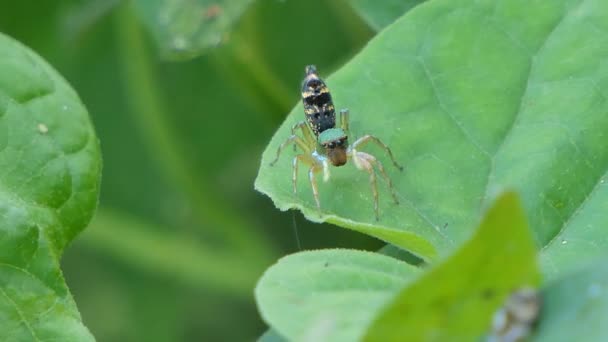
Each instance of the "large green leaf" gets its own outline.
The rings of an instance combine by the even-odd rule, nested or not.
[[[181,57],[192,56],[200,54],[206,49],[216,46],[228,38],[229,31],[236,21],[250,4],[252,0],[152,0],[136,0],[135,4],[142,19],[155,37],[162,52],[168,56]]]
[[[98,142],[84,107],[75,93],[61,76],[33,52],[6,36],[0,34],[0,340],[46,340],[83,341],[94,339],[81,322],[79,314],[59,269],[59,260],[64,248],[88,223],[96,207],[99,186],[101,163]]]
[[[569,272],[549,283],[543,290],[543,306],[537,327],[531,341],[546,341],[550,342],[565,341],[608,341],[608,327],[605,320],[608,315],[608,269],[606,262],[606,255],[587,264],[573,272]]]
[[[281,335],[291,340],[326,341],[353,341],[360,337],[364,330],[371,322],[378,310],[406,283],[419,273],[419,269],[401,261],[385,256],[364,251],[334,249],[302,252],[285,257],[266,271],[256,287],[255,295],[263,318]]]
[[[275,135],[263,155],[256,188],[271,197],[279,209],[299,208],[312,221],[326,221],[372,235],[411,251],[426,259],[451,250],[467,237],[489,196],[502,187],[512,187],[520,191],[538,245],[544,246],[542,262],[558,272],[562,263],[575,261],[572,255],[582,256],[595,254],[605,246],[606,239],[600,237],[600,223],[606,219],[608,196],[603,180],[608,169],[608,150],[605,145],[608,122],[606,96],[608,85],[608,3],[600,0],[574,1],[499,1],[438,0],[420,4],[375,37],[362,52],[327,80],[337,107],[350,107],[352,138],[368,133],[376,135],[391,147],[398,160],[407,166],[402,174],[393,168],[382,151],[371,146],[368,150],[382,160],[394,182],[401,204],[393,205],[385,187],[380,183],[380,221],[375,223],[367,175],[350,165],[332,169],[332,180],[320,185],[322,215],[317,212],[305,172],[300,175],[298,196],[293,195],[291,185],[291,152],[287,151],[273,168],[269,166],[279,144],[289,136],[289,127],[304,117],[301,106],[296,107]]]
[[[374,30],[379,31],[394,21],[403,14],[425,0],[385,0],[380,2],[372,0],[350,0],[349,2],[351,5],[359,14]]]
[[[469,241],[455,254],[400,292],[380,314],[368,330],[365,339],[369,341],[422,341],[431,339],[437,341],[472,341],[482,335],[489,328],[491,315],[513,289],[538,285],[540,279],[536,258],[536,248],[519,201],[514,193],[507,193],[500,196],[485,216],[473,238]]]

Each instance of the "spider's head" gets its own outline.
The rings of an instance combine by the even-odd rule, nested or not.
[[[348,138],[346,134],[343,129],[337,128],[332,128],[324,131],[319,134],[318,141],[321,146],[325,149],[326,154],[333,166],[341,166],[347,163],[347,158]]]

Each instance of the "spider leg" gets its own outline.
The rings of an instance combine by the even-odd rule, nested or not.
[[[381,140],[374,136],[370,135],[366,135],[358,139],[351,145],[353,150],[355,150],[371,141],[375,143],[379,146],[385,150],[391,159],[394,166],[401,171],[403,171],[403,167],[397,163],[389,147],[382,142]]]
[[[368,171],[369,173],[370,179],[369,179],[374,199],[374,209],[376,221],[379,221],[379,208],[378,193],[376,179],[375,171],[372,169]]]
[[[296,135],[296,130],[300,129],[304,138],[305,142],[310,146],[315,146],[316,142],[316,140],[313,136],[311,131],[308,125],[305,121],[301,121],[292,126],[291,131],[292,135]],[[296,145],[294,145],[294,152],[296,149]]]
[[[295,196],[297,193],[297,181],[298,163],[300,155],[298,155],[293,158],[293,169],[292,176],[293,192]]]
[[[270,166],[272,166],[278,161],[280,154],[289,144],[294,143],[303,150],[304,153],[307,154],[311,153],[310,147],[306,143],[302,138],[294,134],[295,135],[292,135],[281,144],[277,150],[276,156],[274,160],[270,163]]]
[[[381,174],[387,183],[391,194],[395,203],[395,204],[399,204],[399,200],[398,199],[393,186],[391,178],[389,177],[384,168],[382,163],[374,157],[368,154],[368,155],[374,159],[369,160],[372,164],[376,165]]]
[[[346,132],[350,131],[349,130],[349,110],[347,109],[342,109],[340,112],[340,124],[342,129]]]
[[[374,157],[369,154],[351,149],[351,155],[353,160],[357,168],[360,170],[366,171],[369,175],[369,180],[374,201],[374,209],[376,220],[377,222],[379,219],[379,206],[377,185],[376,178],[376,173],[373,167],[374,162],[376,161]]]
[[[319,212],[320,215],[321,213],[321,209],[317,183],[315,177],[315,172],[319,171],[320,170],[318,165],[313,165],[309,170],[309,180],[311,184],[312,189],[314,198]]]
[[[292,161],[292,174],[293,192],[295,196],[297,193],[297,187],[298,167],[300,162],[304,162],[306,164],[310,165],[314,165],[315,161],[310,158],[310,156],[302,154],[299,154],[294,157]]]

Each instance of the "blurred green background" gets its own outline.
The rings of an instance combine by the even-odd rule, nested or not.
[[[89,111],[101,142],[104,164],[99,211],[88,229],[76,239],[63,258],[63,271],[86,324],[99,341],[161,341],[254,340],[266,330],[256,310],[252,295],[256,280],[278,257],[298,250],[293,226],[298,229],[302,250],[327,247],[379,248],[379,242],[355,233],[305,221],[300,214],[276,210],[269,199],[252,190],[262,150],[287,113],[299,99],[299,87],[305,64],[316,64],[323,75],[328,75],[355,54],[375,33],[345,1],[333,0],[294,1],[262,0],[252,2],[217,46],[194,58],[167,56],[144,24],[143,11],[132,2],[115,0],[4,1],[0,13],[0,30],[35,50],[54,66],[76,89]]]

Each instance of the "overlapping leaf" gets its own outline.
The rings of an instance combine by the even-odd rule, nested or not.
[[[539,277],[535,245],[517,196],[511,192],[500,196],[484,218],[474,237],[456,253],[439,265],[422,274],[420,269],[384,255],[342,250],[306,252],[286,257],[267,271],[260,281],[256,290],[256,298],[263,317],[277,332],[291,340],[326,341],[343,341],[366,340],[373,341],[472,340],[481,336],[489,328],[491,315],[514,288],[539,285]]]
[[[479,338],[490,327],[490,318],[506,297],[515,289],[530,286],[537,286],[540,280],[534,243],[526,219],[516,195],[512,193],[505,193],[498,198],[496,202],[486,214],[473,238],[464,245],[459,251],[400,292],[387,307],[383,309],[367,332],[365,341],[401,341],[405,340],[418,341],[433,340],[470,341]]]
[[[389,257],[362,251],[350,250],[323,250],[319,251],[302,252],[283,258],[266,272],[256,287],[256,298],[263,318],[275,328],[280,335],[292,340],[323,341],[352,341],[361,336],[365,328],[369,325],[379,309],[407,282],[420,272],[416,267]]]

